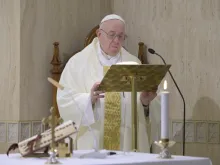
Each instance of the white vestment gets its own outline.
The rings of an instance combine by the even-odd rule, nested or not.
[[[97,82],[101,82],[103,75],[103,65],[107,65],[109,66],[118,62],[131,61],[141,63],[138,58],[130,54],[124,49],[122,48],[119,54],[112,58],[110,58],[102,52],[97,38],[95,38],[91,44],[71,58],[66,65],[62,73],[60,80],[60,84],[67,88],[64,90],[57,90],[57,100],[59,112],[64,121],[71,120],[75,122],[81,128],[77,140],[77,149],[81,150],[94,148],[94,133],[96,137],[99,149],[103,149],[104,125],[104,98],[99,99],[96,104],[92,107],[90,92],[93,85]],[[146,118],[144,114],[144,109],[140,100],[140,94],[138,93],[137,105],[138,113],[138,151],[143,152],[149,152],[151,141],[156,139],[155,134],[158,130],[157,125],[160,119],[159,114],[152,113],[156,107],[158,111],[160,110],[158,106],[150,106],[151,111],[150,113],[155,123],[156,120],[156,125],[157,130],[147,129],[147,125]],[[120,148],[124,151],[132,151],[132,132],[131,125],[132,127],[131,104],[131,92],[126,92],[121,94],[121,129]],[[87,124],[92,127],[93,131],[88,131]],[[155,132],[152,138],[147,136],[152,132]]]

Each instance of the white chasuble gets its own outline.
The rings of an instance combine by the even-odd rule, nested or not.
[[[124,49],[122,48],[119,54],[112,58],[104,55],[100,48],[97,37],[95,38],[91,44],[71,58],[66,65],[62,73],[60,80],[60,84],[67,88],[63,91],[58,89],[57,94],[57,100],[59,112],[64,121],[73,120],[80,129],[77,139],[77,144],[75,149],[85,150],[86,149],[93,149],[97,144],[99,149],[105,149],[104,143],[105,107],[105,98],[99,99],[94,106],[92,106],[90,92],[92,87],[96,82],[100,82],[104,76],[103,69],[104,66],[110,66],[119,62],[132,61],[140,64],[141,63],[138,58],[130,54]],[[125,151],[132,151],[132,138],[131,93],[126,91],[124,94],[120,93],[120,111],[121,115],[120,126],[120,144],[119,149]],[[150,144],[155,139],[155,130],[153,131],[154,135],[148,136],[148,134],[152,131],[147,129],[147,124],[143,107],[140,100],[140,95],[138,92],[137,97],[138,126],[138,151],[143,152],[149,152]],[[152,103],[150,113],[155,111],[158,113],[150,116],[154,116],[153,120],[156,123],[154,129],[159,129],[157,128],[160,118],[158,111],[161,106],[156,103],[154,107]],[[90,125],[93,131],[88,130],[88,125]]]

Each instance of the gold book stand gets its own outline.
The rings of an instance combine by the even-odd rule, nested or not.
[[[140,65],[112,65],[105,75],[101,82],[99,86],[98,91],[109,92],[131,92],[132,94],[131,102],[132,108],[132,146],[134,152],[138,151],[138,144],[137,140],[138,132],[138,125],[137,104],[137,92],[146,91],[155,91],[162,80],[165,76],[171,65],[155,65],[144,64]]]

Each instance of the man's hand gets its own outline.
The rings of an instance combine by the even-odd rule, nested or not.
[[[95,104],[98,99],[100,98],[104,98],[104,95],[99,95],[105,92],[99,91],[97,91],[97,89],[100,84],[100,82],[98,82],[94,84],[91,90],[91,100],[92,104]]]
[[[142,104],[146,106],[150,104],[150,103],[157,95],[156,91],[152,91],[148,92],[144,91],[145,92],[142,92],[140,96],[140,101],[141,99]]]

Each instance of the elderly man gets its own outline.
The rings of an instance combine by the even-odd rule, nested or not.
[[[120,16],[112,14],[104,17],[100,24],[100,28],[97,31],[97,37],[84,49],[69,60],[61,75],[60,83],[70,90],[65,95],[65,91],[58,90],[57,95],[58,108],[61,116],[64,120],[73,120],[81,128],[77,138],[77,149],[92,149],[94,146],[94,140],[97,139],[97,144],[100,149],[119,150],[129,151],[132,150],[132,143],[131,102],[131,93],[127,92],[120,93],[96,91],[107,70],[106,67],[120,62],[131,61],[140,64],[141,62],[135,56],[128,53],[122,46],[126,36],[125,31],[125,21]],[[146,125],[146,119],[144,113],[144,108],[147,108],[149,104],[156,96],[156,91],[148,91],[146,92],[138,93],[138,101],[137,99],[138,107],[139,124],[138,131],[138,150],[142,152],[149,152],[149,144]],[[88,124],[92,129],[92,131],[87,128]]]

